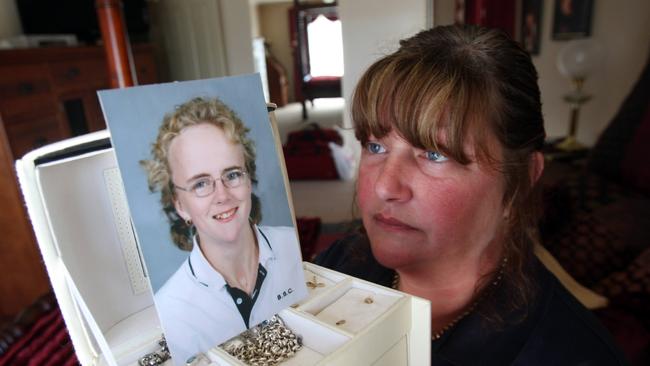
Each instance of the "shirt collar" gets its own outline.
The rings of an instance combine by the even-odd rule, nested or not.
[[[225,288],[226,282],[222,275],[212,267],[201,251],[197,241],[197,235],[193,236],[193,247],[187,262],[190,275],[194,277],[199,283],[207,287],[221,288]],[[270,243],[267,237],[260,229],[257,225],[253,225],[253,229],[256,236],[259,249],[258,262],[267,269],[269,268],[269,261],[275,259],[275,255],[273,251]]]
[[[273,251],[273,248],[268,237],[256,224],[252,227],[255,232],[259,249],[259,263],[263,265],[267,270],[269,267],[269,261],[275,259],[275,255]],[[279,245],[276,242],[275,245]]]

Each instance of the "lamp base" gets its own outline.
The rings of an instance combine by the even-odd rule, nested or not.
[[[560,142],[555,146],[558,150],[569,151],[575,151],[582,150],[586,149],[586,147],[577,141],[575,137],[570,135]]]

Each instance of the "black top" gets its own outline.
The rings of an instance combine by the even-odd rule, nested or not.
[[[259,294],[263,283],[268,272],[260,262],[258,265],[258,272],[256,278],[256,283],[251,295],[250,297],[244,290],[237,287],[231,287],[227,282],[225,285],[226,289],[232,298],[245,324],[246,328],[250,328],[250,316]],[[258,231],[264,239],[266,244],[272,250],[269,239],[266,236],[258,227]],[[189,268],[193,276],[197,278],[190,258],[188,257],[188,262]],[[209,286],[205,283],[199,281],[204,286]]]
[[[250,328],[249,320],[252,309],[258,297],[260,290],[267,273],[267,272],[260,262],[258,265],[258,273],[256,279],[256,284],[250,297],[244,290],[237,287],[232,287],[228,284],[225,285],[228,292],[231,296],[247,328]]]
[[[491,326],[475,311],[460,321],[438,340],[432,342],[431,365],[627,365],[620,351],[614,344],[609,334],[593,315],[577,301],[538,260],[531,264],[531,272],[538,289],[535,299],[528,308],[514,311],[503,311],[501,316],[507,323],[499,327]],[[374,259],[368,246],[360,235],[352,235],[336,242],[331,247],[316,258],[315,263],[356,277],[389,287],[395,272],[382,266]],[[491,295],[500,298],[508,298],[503,286],[498,286]]]

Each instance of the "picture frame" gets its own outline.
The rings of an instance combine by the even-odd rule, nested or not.
[[[541,41],[542,16],[543,4],[542,0],[523,0],[521,6],[520,41],[524,48],[532,55],[537,55],[540,53]]]
[[[585,38],[591,35],[591,22],[593,7],[593,0],[555,0],[553,25],[552,34],[552,39],[557,40],[568,40],[581,38]]]

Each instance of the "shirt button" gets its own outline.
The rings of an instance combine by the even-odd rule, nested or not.
[[[242,304],[242,300],[241,298],[237,298],[236,303],[238,304],[236,305],[240,305]]]

